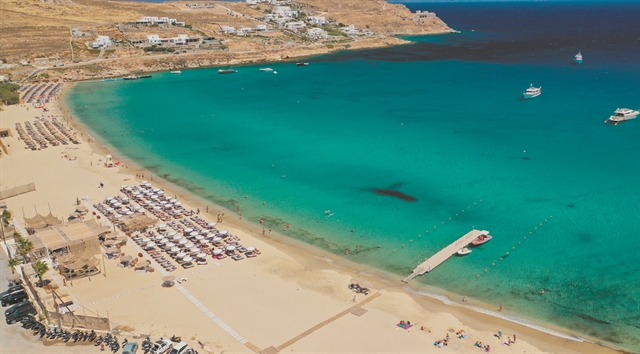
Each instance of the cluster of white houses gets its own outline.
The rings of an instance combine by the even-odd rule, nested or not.
[[[258,24],[253,28],[249,27],[245,27],[237,29],[235,27],[229,26],[221,26],[221,29],[223,33],[228,34],[234,34],[240,36],[245,36],[251,33],[260,32],[264,32],[268,30],[267,25],[262,24]]]
[[[256,5],[262,3],[267,3],[273,5],[286,5],[291,3],[291,0],[246,0],[246,3],[250,5]]]
[[[97,36],[97,37],[95,41],[91,43],[91,47],[95,49],[100,48],[105,48],[112,45],[113,43],[110,37],[108,36]]]

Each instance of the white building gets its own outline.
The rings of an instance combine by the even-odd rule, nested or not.
[[[147,38],[148,43],[153,45],[156,44],[161,44],[161,40],[159,36],[157,35],[148,35]]]
[[[360,32],[356,29],[354,25],[350,25],[340,28],[341,31],[350,36],[356,36],[360,34]]]
[[[423,19],[436,17],[436,14],[432,12],[426,11],[422,11],[418,10],[415,15],[414,14],[413,20],[419,20]]]
[[[309,28],[307,31],[307,36],[313,39],[325,39],[330,38],[330,37],[327,32],[320,28]]]
[[[281,17],[293,17],[297,16],[298,12],[297,10],[293,10],[288,6],[273,6],[272,13],[277,15]]]
[[[112,45],[113,44],[109,36],[98,36],[94,42],[92,43],[92,47],[95,48],[104,48]]]
[[[326,17],[316,16],[309,16],[308,18],[307,16],[307,21],[314,25],[319,25],[321,26],[326,24],[329,22],[324,18]]]
[[[304,22],[300,21],[295,21],[293,22],[289,22],[285,24],[285,28],[293,31],[297,31],[298,30],[306,27],[306,25]]]
[[[167,24],[172,25],[177,23],[177,19],[171,19],[167,17],[156,17],[146,16],[141,18],[141,19],[136,21],[137,24],[153,25],[156,24]]]
[[[261,3],[266,2],[266,0],[246,0],[246,3],[249,5],[255,5]]]
[[[267,25],[264,25],[260,24],[255,26],[255,31],[267,31]]]
[[[223,33],[228,34],[234,34],[236,33],[236,29],[234,27],[228,26],[221,26]]]

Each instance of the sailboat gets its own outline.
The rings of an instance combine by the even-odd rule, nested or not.
[[[583,60],[583,57],[580,51],[579,50],[578,54],[576,54],[573,61],[577,64],[581,64]]]

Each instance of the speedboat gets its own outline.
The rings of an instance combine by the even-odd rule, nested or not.
[[[138,79],[143,79],[150,78],[153,76],[151,75],[143,75],[138,77],[140,78]]]
[[[472,252],[469,248],[465,247],[456,252],[457,255],[461,256],[466,255]]]
[[[309,66],[309,63],[307,62],[299,62],[295,64],[298,66]]]
[[[278,74],[278,72],[277,71],[273,71],[273,74]]]
[[[472,245],[474,246],[478,246],[483,244],[491,240],[492,238],[492,236],[488,234],[488,230],[487,232],[482,232],[482,234],[471,242]]]
[[[542,87],[537,87],[539,88],[533,87],[533,84],[531,84],[529,88],[528,87],[524,93],[523,92],[523,96],[525,99],[529,99],[534,98],[540,95]]]
[[[136,80],[140,78],[134,74],[131,75],[123,77],[124,80]]]
[[[274,69],[270,68],[266,67],[268,68],[261,68],[258,70],[263,71],[274,71],[272,70]]]
[[[581,64],[583,60],[583,58],[581,53],[579,50],[579,53],[575,55],[573,62],[577,64]]]
[[[183,73],[179,70],[174,70],[176,71],[172,71],[169,73],[174,74],[179,74]]]
[[[226,74],[237,73],[237,70],[233,69],[221,69],[217,71],[220,73],[218,74]]]
[[[632,110],[627,108],[619,108],[615,110],[614,115],[610,116],[608,120],[604,122],[610,121],[616,123],[616,124],[620,122],[635,119],[640,113],[639,111]]]

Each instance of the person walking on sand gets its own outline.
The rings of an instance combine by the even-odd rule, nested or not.
[[[269,236],[272,232],[272,228],[269,228],[269,232],[268,230]]]
[[[262,235],[265,235],[265,230],[266,229],[262,228]]]
[[[356,302],[357,300],[357,295],[358,294],[354,295],[353,300],[353,302]]]
[[[503,306],[504,305],[500,304],[499,309],[499,311],[502,311],[503,310]]]
[[[500,339],[502,338],[502,332],[499,328],[497,332],[497,336],[499,340]]]
[[[242,213],[239,214],[239,219],[242,219]]]
[[[516,341],[516,334],[513,334],[513,342],[515,345]]]

